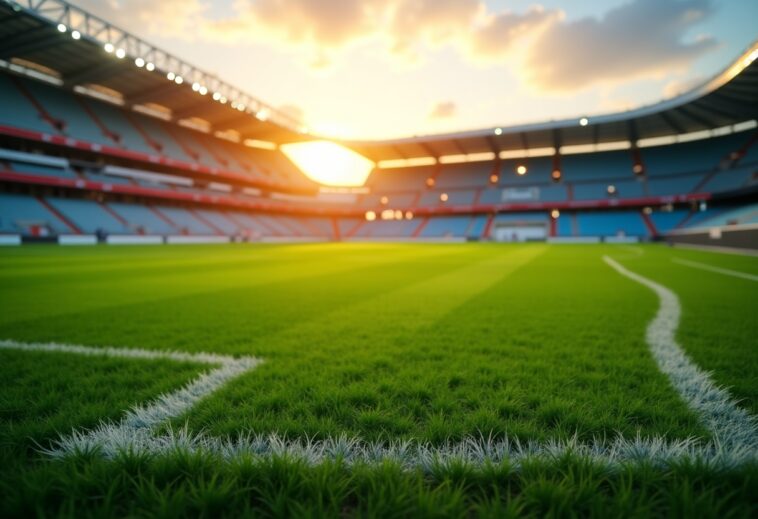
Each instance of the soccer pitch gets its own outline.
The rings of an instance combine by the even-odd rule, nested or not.
[[[650,246],[443,244],[315,244],[214,246],[60,248],[34,247],[0,250],[0,494],[0,516],[57,515],[137,515],[490,516],[563,514],[749,517],[758,511],[758,442],[754,417],[758,410],[758,258]]]

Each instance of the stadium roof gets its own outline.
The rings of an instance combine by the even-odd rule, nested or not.
[[[20,1],[0,0],[0,60],[10,64],[17,63],[39,65],[55,73],[64,88],[93,84],[120,93],[127,106],[153,103],[170,109],[174,120],[197,118],[207,121],[214,131],[236,130],[243,139],[264,139],[276,142],[293,142],[307,137],[300,133],[301,123],[218,78],[63,0],[32,0]]]
[[[392,161],[415,158],[489,154],[497,156],[504,152],[515,150],[541,149],[616,143],[624,141],[632,142],[717,129],[758,119],[758,42],[756,42],[731,65],[708,81],[686,93],[665,101],[624,112],[588,117],[580,116],[569,119],[456,133],[379,141],[347,142],[348,146],[374,161]]]
[[[70,89],[92,84],[119,92],[126,106],[156,104],[170,109],[174,120],[198,118],[208,122],[212,131],[237,131],[242,139],[264,140],[279,144],[314,139],[304,133],[301,123],[218,78],[63,0],[0,1],[0,61],[10,64],[20,62],[39,65],[56,72],[62,86]],[[348,141],[343,143],[375,162],[453,156],[495,156],[512,151],[557,149],[568,146],[590,146],[642,140],[712,130],[758,119],[758,45],[758,41],[728,68],[700,86],[680,96],[641,108],[619,113],[457,133],[378,141]]]

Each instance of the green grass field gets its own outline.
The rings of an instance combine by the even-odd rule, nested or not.
[[[153,432],[159,436],[178,431],[211,439],[269,436],[294,444],[342,439],[370,446],[423,445],[432,451],[471,441],[514,442],[533,445],[588,444],[621,438],[690,443],[695,450],[720,440],[659,368],[646,341],[646,328],[659,309],[655,292],[617,272],[602,260],[607,254],[628,269],[675,292],[682,306],[677,341],[689,357],[750,414],[758,414],[758,283],[758,258],[648,246],[578,246],[461,244],[320,244],[296,245],[59,248],[34,247],[0,250],[0,338],[26,343],[55,343],[258,357],[263,363],[233,379]],[[107,456],[96,448],[55,457],[48,452],[63,435],[120,420],[130,408],[176,390],[210,369],[204,363],[87,356],[0,348],[0,517],[49,516],[414,516],[540,516],[549,515],[754,517],[758,512],[758,456],[752,444],[741,463],[719,463],[692,456],[665,462],[644,454],[635,462],[609,463],[575,452],[474,463],[455,459],[423,465],[405,463],[401,457],[369,463],[338,454],[315,462],[294,452],[224,456],[217,451],[175,448],[159,452],[134,450]],[[748,279],[692,266],[703,265],[746,274]]]

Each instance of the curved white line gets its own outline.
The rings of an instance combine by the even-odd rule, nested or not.
[[[676,332],[680,321],[681,307],[678,298],[672,291],[657,283],[628,270],[610,257],[604,256],[604,261],[622,275],[639,283],[654,291],[659,296],[660,304],[657,314],[648,326],[646,336],[647,342],[660,370],[667,375],[671,383],[683,399],[699,416],[702,422],[712,434],[715,441],[730,449],[746,449],[758,453],[758,428],[754,417],[736,403],[726,390],[717,386],[710,376],[691,361],[676,341]]]

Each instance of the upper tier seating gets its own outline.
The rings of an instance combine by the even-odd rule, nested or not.
[[[52,126],[42,118],[38,111],[28,98],[21,93],[8,75],[0,72],[0,124],[17,128],[49,133],[53,133],[54,131]]]

